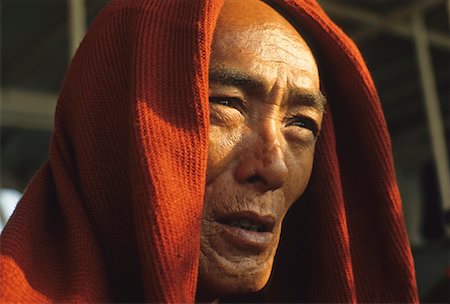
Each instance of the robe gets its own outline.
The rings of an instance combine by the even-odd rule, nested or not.
[[[200,242],[200,227],[204,195],[209,125],[208,94],[208,72],[211,43],[222,0],[175,1],[112,0],[95,19],[72,61],[63,82],[57,104],[49,158],[29,184],[15,212],[2,233],[0,242],[0,302],[156,302],[191,303],[195,300]],[[400,196],[396,182],[389,135],[373,80],[356,46],[329,18],[314,0],[274,0],[269,2],[298,28],[312,46],[319,66],[323,91],[328,100],[321,133],[317,145],[312,176],[306,191],[289,212],[285,222],[272,276],[258,301],[281,302],[381,302],[414,303],[418,301],[413,261],[405,229]]]

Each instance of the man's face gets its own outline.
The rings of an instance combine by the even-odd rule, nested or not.
[[[280,236],[282,221],[291,205],[304,191],[311,174],[316,138],[321,126],[324,100],[319,90],[319,79],[317,66],[309,48],[298,32],[281,16],[269,6],[257,0],[228,0],[222,9],[214,36],[209,74],[210,126],[206,192],[201,234],[201,247],[198,294],[204,297],[258,291],[265,285],[269,277]]]

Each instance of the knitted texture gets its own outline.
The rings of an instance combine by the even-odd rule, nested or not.
[[[1,237],[0,278],[0,301],[5,302],[194,302],[196,288],[200,241],[200,228],[205,182],[209,121],[208,110],[208,70],[210,49],[215,25],[223,1],[175,1],[112,0],[97,17],[71,63],[63,83],[57,106],[49,159],[32,180]],[[313,172],[307,191],[288,214],[273,274],[264,295],[268,301],[347,302],[417,302],[413,262],[404,226],[401,203],[395,179],[389,136],[375,88],[369,73],[356,47],[313,0],[271,0],[316,46],[323,87],[329,102],[317,148]]]

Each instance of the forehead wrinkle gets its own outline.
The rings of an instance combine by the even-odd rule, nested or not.
[[[210,69],[209,74],[209,83],[216,83],[225,85],[234,86],[240,87],[246,90],[249,90],[261,92],[266,92],[268,86],[267,82],[258,78],[233,68],[227,67],[215,66]]]
[[[249,28],[228,30],[222,34],[220,39],[213,40],[213,44],[219,44],[219,49],[228,48],[234,48],[238,47],[242,51],[247,50],[251,52],[256,52],[262,55],[273,57],[270,55],[274,53],[277,54],[284,53],[289,56],[296,59],[303,59],[297,52],[299,50],[309,50],[309,48],[305,41],[302,39],[298,32],[292,33],[285,30],[287,29],[276,28],[271,25],[269,26],[263,26],[263,28],[253,26]],[[264,46],[262,48],[261,42]],[[256,44],[258,47],[254,48]]]

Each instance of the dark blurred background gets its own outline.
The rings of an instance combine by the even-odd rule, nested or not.
[[[450,196],[449,157],[450,111],[449,93],[450,67],[449,0],[323,0],[319,1],[332,18],[358,45],[368,65],[378,89],[392,138],[397,176],[402,197],[406,223],[414,255],[420,296],[423,302],[449,302],[450,252],[449,240],[450,232]],[[70,59],[89,24],[108,0],[1,0],[1,163],[0,226],[4,224],[9,213],[8,206],[18,198],[42,163],[47,159],[53,121],[53,114],[61,82]]]

